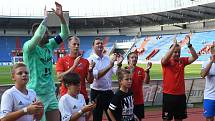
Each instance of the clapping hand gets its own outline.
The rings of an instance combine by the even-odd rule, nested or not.
[[[177,44],[176,34],[173,39],[173,43],[176,44]]]
[[[111,64],[114,64],[115,61],[117,61],[117,54],[115,52],[112,56],[110,62],[111,60]]]
[[[47,18],[48,14],[47,9],[46,11],[46,7],[45,5],[44,12],[44,18]]]
[[[96,63],[92,60],[91,61],[89,65],[89,71],[91,72],[95,66]]]
[[[121,54],[117,54],[117,65],[122,64],[122,62],[124,59],[124,58]]]
[[[210,49],[211,49],[211,55],[210,60],[213,62],[215,62],[215,43],[213,43],[213,44]]]
[[[190,42],[190,37],[191,36],[187,35],[186,34],[185,39],[188,40],[187,42],[187,46],[188,45],[192,44]]]
[[[146,70],[150,70],[152,66],[152,64],[153,63],[149,62],[147,64]]]
[[[215,60],[215,55],[213,53],[210,58],[210,59],[214,64]]]
[[[80,60],[82,56],[81,55],[77,57],[76,57],[73,64],[74,67],[77,67]]]
[[[84,106],[82,109],[83,112],[85,113],[93,110],[96,106],[96,102],[93,102],[89,104]]]
[[[38,101],[34,103],[34,105],[38,105],[43,107],[43,108],[42,108],[37,112],[39,113],[34,114],[34,119],[36,119],[36,121],[38,121],[42,119],[44,111],[44,105],[43,104],[41,101]]]
[[[52,8],[52,10],[58,17],[63,18],[63,14],[62,5],[57,2],[55,2],[56,8],[57,9]]]

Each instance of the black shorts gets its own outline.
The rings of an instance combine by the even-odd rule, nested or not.
[[[140,119],[144,118],[144,104],[140,104],[138,105],[134,105],[134,114]]]
[[[172,120],[174,116],[174,119],[186,119],[187,117],[187,112],[186,99],[186,95],[175,95],[167,94],[163,93],[163,105],[162,114],[162,118],[168,120]]]

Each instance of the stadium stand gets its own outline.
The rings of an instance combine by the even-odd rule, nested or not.
[[[108,41],[105,48],[110,54],[114,48],[115,50],[114,43],[123,42],[127,42],[133,40],[134,36],[137,32],[143,32],[142,36],[140,37],[132,50],[141,49],[138,62],[144,61],[147,59],[159,62],[162,57],[167,51],[172,43],[172,40],[176,33],[178,42],[182,41],[185,45],[184,37],[191,31],[193,31],[191,38],[191,42],[200,56],[199,55],[198,61],[203,61],[209,58],[207,46],[211,45],[215,39],[215,30],[214,32],[215,24],[215,14],[214,10],[215,2],[210,0],[204,1],[206,0],[174,0],[176,1],[169,0],[168,3],[156,1],[158,4],[149,4],[148,2],[155,2],[155,0],[147,1],[147,2],[150,6],[142,7],[141,3],[140,7],[146,9],[142,11],[132,11],[135,13],[131,13],[108,16],[109,14],[104,15],[99,17],[93,14],[89,17],[79,16],[75,17],[70,15],[69,22],[71,33],[71,35],[76,35],[80,37],[81,43],[80,50],[84,52],[84,58],[86,58],[92,53],[92,40],[98,36],[103,38],[108,37]],[[16,38],[20,37],[20,46],[22,47],[24,42],[30,38],[30,31],[32,23],[39,23],[43,19],[39,16],[35,17],[33,14],[29,14],[30,16],[25,17],[9,16],[5,16],[2,9],[0,16],[0,65],[6,65],[11,64],[12,58],[13,56],[11,52],[17,48],[16,43]],[[147,106],[162,105],[162,80],[152,80],[149,85],[144,85],[145,105]],[[195,103],[202,102],[204,86],[204,80],[199,78],[193,78],[186,80],[186,94],[188,98],[188,103]],[[182,47],[182,56],[190,56],[189,52],[186,45]],[[51,27],[51,34],[59,33],[55,29]],[[8,86],[7,85],[1,88],[2,93]],[[52,61],[56,62],[57,58],[56,53]],[[67,42],[64,42],[65,48],[68,52]],[[147,42],[143,42],[148,38],[149,37]],[[117,82],[115,87],[117,88],[118,84]],[[148,7],[152,8],[149,11]],[[143,2],[144,5],[147,4]]]
[[[139,38],[137,44],[136,42],[135,48],[140,48],[144,49],[144,52],[140,54],[140,55],[139,59],[143,61],[148,60],[157,61],[159,61],[163,55],[169,48],[172,43],[173,37],[176,36],[172,34],[170,35],[163,35],[158,40],[157,35],[155,35],[150,37],[145,44],[144,47],[145,48],[141,47],[141,44],[146,40],[147,36],[143,36]],[[215,31],[206,31],[208,32],[203,32],[193,33],[191,37],[191,42],[197,51],[197,52],[201,52],[198,61],[203,61],[208,59],[208,53],[206,49],[202,49],[206,46],[212,44],[215,39]],[[16,49],[16,41],[17,37],[13,36],[0,36],[0,50],[2,53],[0,57],[0,62],[11,62],[12,60],[12,50]],[[84,57],[87,58],[91,54],[92,50],[92,40],[98,36],[80,36],[81,41],[81,45],[80,50],[84,51]],[[117,35],[108,36],[108,40],[106,44],[106,49],[110,52],[113,47],[114,43],[121,42],[126,42],[124,43],[131,41],[133,38],[133,36]],[[189,56],[189,52],[187,46],[182,46],[182,56]],[[29,37],[27,36],[20,36],[20,43],[22,48],[23,43],[29,39]],[[179,42],[183,40],[187,34],[178,34],[176,38]],[[153,57],[148,57],[154,50],[160,50],[155,52],[157,53],[153,53]],[[64,42],[65,46],[65,49],[68,50],[67,43],[68,42]],[[57,57],[56,56],[53,58],[55,63],[57,58]],[[107,37],[107,36],[100,36],[103,38]]]

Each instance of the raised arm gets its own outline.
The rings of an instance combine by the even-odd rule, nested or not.
[[[205,78],[208,74],[210,70],[212,65],[215,61],[215,55],[212,55],[209,62],[206,66],[206,67],[202,69],[200,74],[202,78]]]
[[[151,67],[152,67],[152,63],[150,62],[147,63],[147,68],[145,70],[145,75],[144,82],[147,84],[149,84],[150,78],[150,73],[149,75],[150,71]]]
[[[173,44],[165,55],[161,60],[161,64],[166,65],[164,64],[168,64],[167,63],[171,57],[174,51],[175,47],[179,46],[177,43],[176,37],[175,39],[174,37]]]
[[[32,26],[32,30],[33,36],[30,40],[25,43],[23,48],[25,52],[26,49],[27,52],[33,50],[36,46],[36,44],[37,46],[42,39],[43,39],[44,35],[47,30],[47,17],[45,17],[43,21],[38,25],[39,24],[35,24]]]
[[[123,60],[124,60],[124,58],[121,54],[117,54],[117,71],[121,69]]]
[[[198,60],[198,56],[194,48],[193,48],[191,43],[190,42],[190,38],[187,34],[186,39],[188,39],[188,43],[187,44],[189,49],[192,56],[188,58],[188,60],[189,64],[190,64],[196,60],[197,58]]]
[[[67,39],[68,35],[69,37],[70,32],[65,19],[63,15],[62,5],[57,2],[55,2],[56,8],[57,9],[52,8],[52,10],[59,18],[61,22],[61,33],[59,34],[62,39],[63,40]]]

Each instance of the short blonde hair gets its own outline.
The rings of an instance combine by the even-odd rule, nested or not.
[[[70,37],[69,37],[68,41],[75,40],[81,41],[80,40],[77,36],[72,36]]]
[[[11,73],[14,74],[15,73],[15,69],[16,69],[20,67],[28,67],[23,63],[17,63],[12,66],[12,70]]]
[[[130,71],[128,69],[124,68],[122,69],[118,69],[117,76],[118,81],[121,82],[123,79],[125,74],[130,74]]]

